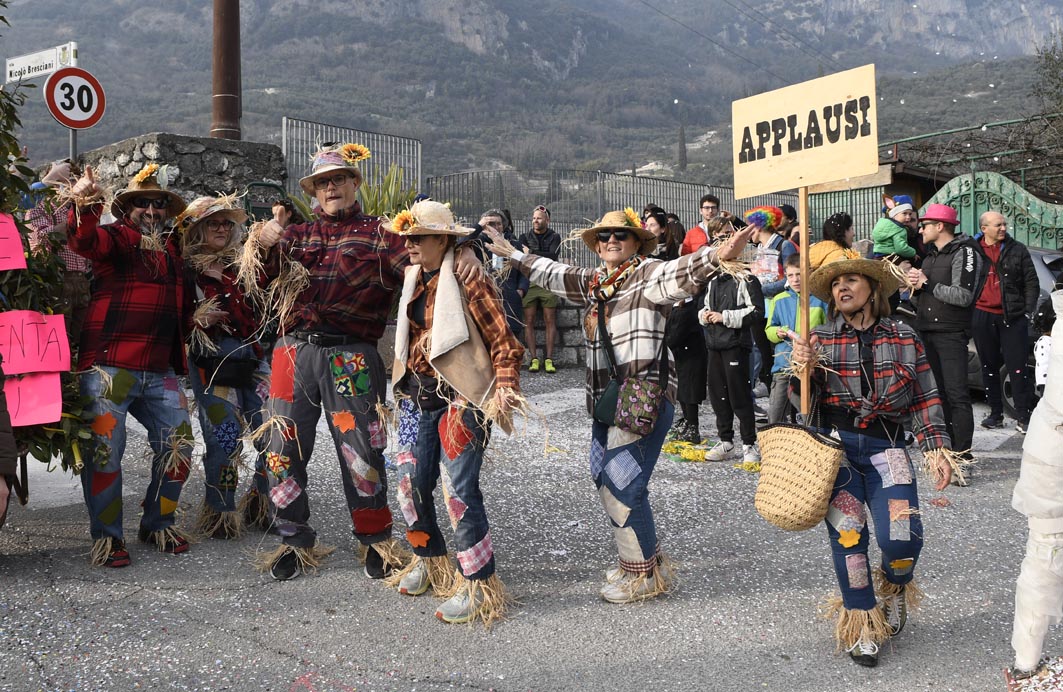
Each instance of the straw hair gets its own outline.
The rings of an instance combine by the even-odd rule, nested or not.
[[[847,274],[860,274],[877,282],[878,288],[878,300],[885,302],[900,286],[900,282],[894,272],[889,268],[889,263],[882,260],[858,259],[844,259],[828,263],[821,266],[813,272],[809,280],[809,290],[811,294],[827,303],[831,302],[833,297],[831,287],[834,280],[839,276]]]
[[[819,524],[826,516],[832,491],[840,465],[845,456],[843,448],[838,441],[796,425],[779,424],[768,426],[757,433],[761,452],[761,469],[755,496],[755,509],[765,520],[784,530],[797,531],[809,529]]]

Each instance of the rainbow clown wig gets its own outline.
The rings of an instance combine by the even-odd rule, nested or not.
[[[743,215],[743,219],[750,225],[770,231],[773,231],[780,226],[784,218],[784,214],[780,208],[773,206],[761,206],[746,211]]]

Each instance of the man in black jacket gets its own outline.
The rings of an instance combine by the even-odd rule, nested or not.
[[[974,302],[978,292],[979,256],[970,237],[957,232],[958,216],[956,210],[946,205],[930,204],[920,220],[921,235],[927,254],[920,269],[909,269],[908,277],[916,289],[913,299],[917,308],[916,326],[926,348],[926,355],[938,385],[949,435],[956,451],[968,450],[972,447],[974,425],[971,398],[967,383],[968,342]]]
[[[548,373],[556,372],[553,360],[554,344],[557,335],[556,316],[559,299],[544,288],[531,284],[523,298],[524,323],[525,327],[525,343],[530,359],[529,372],[538,372],[540,365],[535,334],[535,325],[537,305],[541,304],[545,329],[545,353],[544,370]],[[557,261],[561,243],[561,236],[549,227],[550,211],[544,206],[540,205],[532,213],[532,232],[521,235],[518,241],[525,252]]]
[[[988,429],[1003,426],[1003,411],[1001,365],[1010,376],[1016,412],[1016,431],[1025,433],[1033,405],[1032,384],[1027,372],[1027,360],[1030,349],[1028,327],[1029,315],[1033,313],[1039,294],[1039,283],[1033,261],[1027,248],[1007,235],[1007,221],[999,212],[987,211],[980,216],[981,233],[975,237],[977,249],[983,257],[984,282],[975,304],[972,326],[975,344],[982,366],[983,381],[991,412],[980,424]]]

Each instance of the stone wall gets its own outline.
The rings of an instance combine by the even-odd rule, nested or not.
[[[582,320],[583,308],[570,305],[561,304],[558,309],[557,321],[558,325],[558,335],[554,349],[554,361],[556,366],[584,366],[586,359],[586,349],[584,340]],[[542,310],[538,309],[535,332],[539,359],[545,358],[545,329],[543,325]],[[524,334],[519,334],[520,341],[524,342]]]
[[[126,187],[130,179],[146,165],[152,163],[168,166],[169,188],[189,201],[197,196],[242,191],[249,183],[262,181],[284,186],[287,174],[281,149],[275,145],[252,142],[157,133],[152,133],[124,140],[81,154],[82,161],[93,167],[98,181],[116,192]],[[253,201],[269,202],[279,193],[264,188],[256,188],[251,191]]]

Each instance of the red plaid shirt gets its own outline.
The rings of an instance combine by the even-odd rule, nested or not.
[[[55,230],[65,231],[70,208],[69,203],[57,207],[53,198],[45,195],[26,216],[26,222],[31,231],[30,238],[30,248],[37,249],[45,240],[45,236]],[[58,252],[58,257],[63,261],[67,271],[85,273],[91,270],[91,263],[83,257],[70,250],[68,244],[64,242]],[[60,230],[55,228],[61,226]]]
[[[383,334],[396,291],[401,285],[409,257],[401,236],[380,230],[380,218],[363,215],[357,203],[349,215],[339,219],[320,213],[320,218],[312,222],[288,227],[283,238],[267,256],[266,271],[271,279],[277,277],[279,253],[284,253],[310,270],[310,286],[300,294],[295,310],[283,329],[284,334],[299,330],[323,331],[350,335],[374,344]]]
[[[205,273],[192,271],[191,281],[198,287],[195,304],[218,297],[219,308],[229,314],[223,321],[203,330],[216,345],[225,336],[237,337],[241,342],[251,344],[257,357],[261,359],[266,355],[258,342],[260,323],[254,309],[237,283],[234,268],[226,268],[222,273],[220,279]],[[201,327],[192,325],[196,330]]]
[[[82,336],[78,367],[83,370],[97,364],[139,371],[164,372],[172,367],[177,374],[185,374],[184,341],[192,311],[192,290],[188,285],[176,235],[169,235],[164,252],[140,249],[141,233],[122,220],[113,224],[100,226],[99,218],[103,208],[98,205],[82,211],[79,225],[72,209],[68,218],[70,247],[84,257],[93,260],[97,286],[93,292]]]

